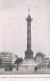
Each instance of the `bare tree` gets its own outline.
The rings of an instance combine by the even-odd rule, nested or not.
[[[17,69],[18,71],[19,64],[22,63],[23,59],[24,58],[17,58],[15,62],[16,65],[17,63]]]

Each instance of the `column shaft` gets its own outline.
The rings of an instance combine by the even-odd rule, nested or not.
[[[30,21],[28,22],[27,23],[27,50],[31,50],[31,21]]]

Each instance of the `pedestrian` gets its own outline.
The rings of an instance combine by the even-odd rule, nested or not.
[[[18,65],[17,67],[17,72],[18,70]]]
[[[36,65],[35,68],[35,72],[37,72],[38,67]]]

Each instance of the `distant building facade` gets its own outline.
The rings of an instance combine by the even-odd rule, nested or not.
[[[44,61],[44,55],[41,53],[37,53],[35,57],[35,61],[38,63],[43,63]]]
[[[1,52],[0,55],[0,57],[2,61],[2,65],[10,64],[14,63],[17,58],[17,55],[13,54],[9,52]]]
[[[12,64],[14,64],[18,57],[16,54],[11,53],[12,57]]]
[[[3,66],[4,65],[7,64],[11,64],[12,62],[12,57],[10,53],[6,52],[2,52],[0,53],[0,57],[2,61]]]
[[[49,58],[45,58],[45,62],[47,66],[49,63]]]
[[[42,53],[37,53],[35,57],[35,61],[39,64],[38,66],[42,68],[47,68],[47,67],[49,63],[49,58],[45,57],[46,56]]]

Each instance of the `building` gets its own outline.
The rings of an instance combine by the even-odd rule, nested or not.
[[[18,56],[12,53],[8,52],[1,52],[0,55],[0,57],[2,61],[2,65],[11,64],[13,64],[18,57]]]
[[[49,58],[45,58],[45,62],[47,66],[49,63]]]
[[[45,57],[46,56],[42,54],[44,53],[37,53],[35,57],[35,61],[38,63],[38,67],[46,69],[49,63],[49,58]]]
[[[12,64],[14,64],[18,57],[16,54],[11,53],[12,57]]]
[[[44,61],[44,57],[43,53],[39,53],[41,52],[37,53],[35,57],[35,61],[38,63],[43,63]]]
[[[2,61],[2,65],[9,64],[13,63],[12,62],[12,58],[11,53],[5,52],[1,52],[0,55],[0,57]]]

